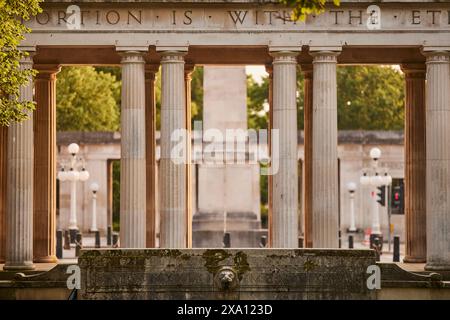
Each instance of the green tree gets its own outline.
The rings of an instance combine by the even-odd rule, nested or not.
[[[199,66],[195,68],[192,74],[191,89],[191,105],[192,127],[194,122],[194,121],[198,121],[203,119],[203,66]]]
[[[28,54],[19,50],[18,46],[24,38],[24,34],[32,31],[21,23],[21,19],[27,20],[41,11],[39,4],[42,0],[0,0],[0,104],[0,126],[9,126],[11,122],[19,122],[28,118],[28,113],[36,108],[33,101],[21,101],[19,98],[19,90],[21,86],[26,84],[29,78],[35,75],[35,70],[20,70],[19,65],[19,61]]]
[[[121,67],[109,66],[99,66],[95,67],[95,69],[97,72],[101,72],[110,74],[116,78],[116,80],[122,81],[121,80],[121,75],[122,71]]]
[[[263,129],[267,128],[268,122],[268,112],[263,112],[268,104],[269,81],[268,77],[263,78],[261,83],[256,82],[251,76],[247,76],[247,99],[248,127],[255,129]],[[298,128],[303,130],[303,76],[301,72],[297,72],[297,77],[297,114]]]
[[[191,85],[191,117],[192,129],[193,127],[194,121],[198,121],[203,119],[203,66],[197,66],[192,73],[191,78],[192,78]],[[156,126],[157,130],[160,130],[160,124],[161,102],[161,71],[160,69],[156,76],[155,88],[156,104]]]
[[[102,71],[98,72],[92,67],[64,67],[58,75],[57,88],[56,92],[57,94],[57,130],[62,131],[111,131],[118,130],[120,126],[120,111],[119,107],[120,97],[120,82],[116,80],[115,76]]]
[[[280,0],[281,3],[289,6],[293,8],[293,19],[298,20],[304,20],[308,14],[318,14],[322,13],[325,9],[325,4],[330,0]],[[340,4],[340,0],[333,0],[334,5],[339,6]]]
[[[343,130],[401,130],[404,125],[404,82],[403,75],[397,70],[388,66],[343,66],[337,68],[337,92],[338,114],[338,129]],[[251,78],[248,83],[248,127],[256,129],[267,127],[268,115],[256,117],[267,101],[268,91],[268,78],[264,78],[262,84],[255,83]],[[297,75],[297,118],[299,131],[304,128],[303,110],[304,100],[303,74],[298,70]]]
[[[268,81],[266,77],[261,83],[256,82],[252,76],[248,74],[247,79],[247,120],[249,128],[262,129],[267,129],[268,125],[268,115],[267,113],[269,104],[268,99],[268,90],[269,92]]]
[[[347,66],[345,67],[338,67],[337,72],[338,128],[342,130],[402,130],[404,127],[404,80],[403,76],[399,71],[388,66]]]

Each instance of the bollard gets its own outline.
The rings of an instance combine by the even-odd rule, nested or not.
[[[81,233],[77,233],[76,238],[75,244],[76,244],[75,252],[75,256],[78,257],[80,253],[80,251],[82,248],[82,237]]]
[[[70,250],[70,235],[69,230],[64,230],[64,250]]]
[[[383,236],[380,234],[371,234],[370,237],[370,248],[372,249],[376,249],[377,250],[379,255],[383,254],[382,253],[383,243]],[[375,244],[377,247],[378,248],[375,248]],[[376,243],[375,242],[375,240],[377,240]]]
[[[338,233],[338,248],[342,248],[342,239],[341,230],[339,230]]]
[[[398,236],[394,236],[393,250],[393,262],[400,262],[400,237]]]
[[[112,238],[112,244],[113,248],[117,248],[118,247],[119,235],[118,233],[113,233]]]
[[[224,234],[223,240],[223,244],[224,248],[229,248],[231,247],[231,243],[230,232],[229,234],[228,232]]]
[[[304,239],[301,235],[299,238],[298,236],[298,248],[303,248],[304,246]]]
[[[378,237],[374,237],[373,240],[373,249],[375,250],[376,256],[376,261],[380,261],[380,257],[379,244],[380,239]]]
[[[349,249],[353,249],[354,247],[354,239],[353,235],[349,235],[348,238],[348,247]]]
[[[109,226],[107,228],[107,245],[110,246],[111,246],[112,242],[112,228],[113,227]]]
[[[63,257],[63,231],[61,230],[57,230],[56,233],[56,256],[59,260],[60,259]]]
[[[95,231],[95,248],[100,248],[101,246],[100,233],[99,231]]]
[[[76,238],[78,232],[80,232],[76,229],[69,229],[70,235],[70,243],[72,244],[76,243]]]
[[[260,246],[261,248],[265,248],[267,244],[267,236],[263,235],[262,237],[261,235]]]

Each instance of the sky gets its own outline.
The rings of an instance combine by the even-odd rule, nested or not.
[[[268,76],[268,74],[265,70],[265,68],[263,65],[260,65],[256,66],[246,66],[246,74],[248,75],[252,75],[255,80],[257,83],[261,83],[263,77]]]

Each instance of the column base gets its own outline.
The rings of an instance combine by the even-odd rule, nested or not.
[[[427,271],[450,271],[450,263],[448,264],[443,264],[427,263],[424,269]]]
[[[426,258],[424,257],[417,257],[409,256],[405,256],[403,260],[403,263],[424,263],[426,262]]]
[[[21,271],[22,270],[33,270],[35,269],[35,265],[30,261],[26,261],[28,262],[19,263],[17,264],[9,262],[6,262],[4,266],[3,265],[3,270],[7,271],[10,270],[14,271],[15,270]]]
[[[57,263],[58,261],[57,257],[54,255],[48,255],[50,256],[46,256],[34,258],[34,263]]]

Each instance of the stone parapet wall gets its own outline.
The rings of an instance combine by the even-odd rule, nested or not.
[[[371,250],[279,249],[246,249],[240,250],[204,249],[97,249],[95,250],[83,250],[79,260],[81,271],[81,291],[78,297],[84,299],[256,299],[376,299],[376,292],[368,289],[366,284],[368,276],[367,268],[375,263],[375,253]]]

